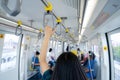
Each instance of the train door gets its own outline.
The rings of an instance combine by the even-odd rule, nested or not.
[[[28,59],[31,54],[30,53],[31,49],[30,51],[30,36],[26,35],[24,35],[22,41],[21,49],[20,62],[20,68],[19,69],[20,73],[19,71],[20,79],[21,80],[27,80],[29,76],[27,75],[29,75],[28,72]]]
[[[111,62],[110,60],[111,66],[110,64],[111,68],[111,76],[112,80],[120,80],[120,29],[116,29],[118,30],[115,30],[111,32],[108,33],[109,42],[110,52],[110,58]]]
[[[19,60],[20,46],[22,36],[17,36],[13,33],[0,30],[0,80],[18,80],[19,76]]]

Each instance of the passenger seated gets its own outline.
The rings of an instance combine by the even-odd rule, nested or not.
[[[80,63],[77,57],[78,56],[76,56],[71,52],[63,52],[58,58],[56,62],[55,68],[54,71],[50,70],[49,66],[48,65],[46,60],[47,50],[50,39],[50,38],[54,32],[51,27],[47,27],[49,26],[45,27],[45,36],[42,44],[41,51],[40,60],[41,70],[43,74],[42,80],[87,80],[86,76],[85,76],[84,72],[81,67]]]
[[[42,77],[40,70],[40,64],[39,57],[40,53],[37,51],[36,50],[35,56],[32,57],[32,65],[34,66],[32,66],[34,70],[38,71],[38,78],[41,79]]]
[[[48,63],[51,69],[55,66],[55,57],[53,51],[53,49],[51,47],[49,50],[49,55],[48,56],[49,60]]]

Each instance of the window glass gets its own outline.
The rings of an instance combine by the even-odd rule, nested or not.
[[[61,42],[57,41],[56,43],[55,52],[56,60],[58,57],[62,52],[62,46]]]
[[[113,34],[110,36],[112,44],[112,48],[113,58],[114,63],[113,61],[114,65],[114,80],[119,80],[120,78],[120,33],[116,33],[114,34]]]
[[[3,49],[2,52],[1,65],[1,71],[3,71],[14,68],[16,65],[17,51],[17,46],[18,48],[17,44],[18,46],[19,37],[11,34],[5,34],[4,39]]]

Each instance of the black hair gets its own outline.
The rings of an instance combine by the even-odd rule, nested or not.
[[[77,47],[77,51],[80,51],[79,47],[78,49]]]
[[[84,72],[78,59],[76,55],[75,55],[71,52],[65,52],[61,54],[58,58],[56,62],[56,63],[53,73],[51,80],[87,80],[86,76]]]
[[[67,46],[66,50],[68,53],[69,49],[69,46]]]
[[[50,53],[52,50],[52,48],[50,48],[49,51]]]
[[[36,55],[39,55],[41,53],[38,51],[36,51]]]
[[[88,51],[88,52],[90,55],[92,51]]]
[[[84,56],[85,58],[84,54],[81,54],[81,61],[84,60]]]
[[[94,60],[96,56],[94,53],[95,52],[90,51],[88,52],[90,56],[90,57],[94,58],[92,59]]]
[[[52,61],[49,61],[48,63],[51,69],[54,65],[54,63]]]

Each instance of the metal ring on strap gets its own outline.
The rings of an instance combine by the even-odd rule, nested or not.
[[[17,26],[16,28],[15,35],[20,36],[22,33],[22,27],[21,26]],[[18,31],[18,30],[20,30],[19,34]]]
[[[17,22],[18,26],[16,27],[15,34],[15,35],[20,36],[22,33],[22,25],[21,27],[22,23],[23,22],[19,21]],[[20,32],[18,32],[19,29]]]
[[[59,26],[60,24],[59,28],[60,27],[59,31],[60,29],[60,33],[56,32],[55,32],[59,37],[61,34],[61,28],[61,24],[56,23],[56,27],[55,25],[54,29],[58,28],[58,24]]]
[[[51,16],[53,23],[53,28],[54,26],[54,17],[52,13],[50,12],[45,12],[43,18],[43,25],[44,27],[47,26],[49,21],[47,19],[46,21],[46,16],[48,15],[52,15]]]

